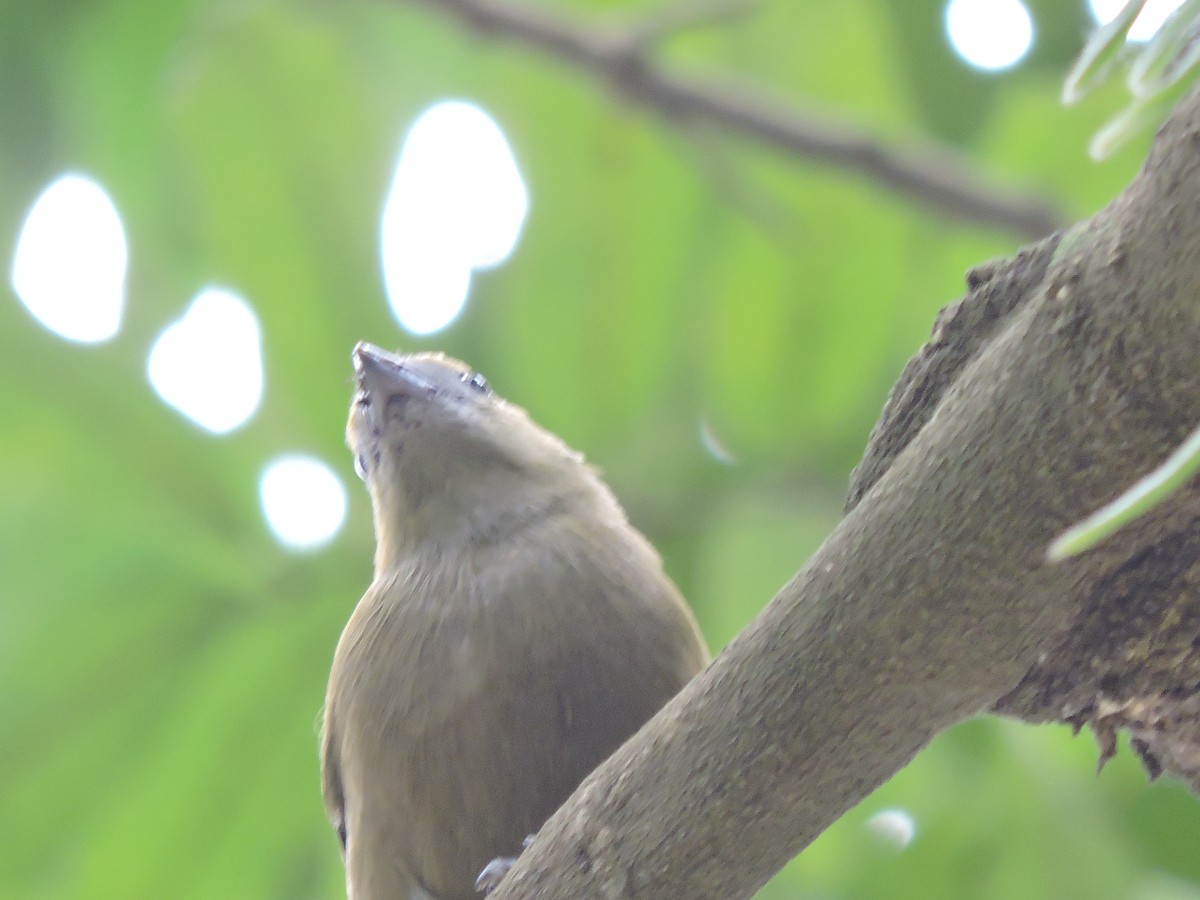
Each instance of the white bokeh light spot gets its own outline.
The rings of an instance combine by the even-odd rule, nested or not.
[[[26,308],[44,326],[63,338],[82,343],[95,343],[111,339],[119,330],[122,316],[128,255],[125,233],[118,213],[110,197],[98,183],[83,175],[71,173],[63,175],[49,185],[33,203],[17,238],[10,276],[13,289]]]
[[[344,485],[328,465],[315,457],[297,454],[289,454],[272,459],[263,470],[259,484],[260,501],[268,527],[283,545],[296,550],[312,550],[327,544],[341,529],[346,516],[347,496]]]
[[[209,288],[198,293],[181,318],[162,331],[151,348],[147,367],[148,379],[162,400],[205,429],[218,434],[227,433],[245,423],[258,407],[263,392],[263,368],[260,331],[257,318],[245,300],[228,290]]]
[[[1029,11],[1021,0],[950,0],[945,10],[945,26],[951,46],[962,59],[974,68],[994,72],[1010,68],[1022,60],[1033,44],[1033,23]]]
[[[1182,5],[1183,0],[1149,0],[1133,23],[1128,34],[1129,41],[1142,42],[1149,40],[1159,29],[1172,12]],[[1092,15],[1099,25],[1106,24],[1115,18],[1125,5],[1125,0],[1087,0]]]
[[[400,324],[413,334],[428,334],[445,327],[459,314],[467,298],[472,271],[499,265],[513,252],[528,210],[528,194],[510,145],[496,122],[480,106],[462,101],[442,101],[430,107],[417,118],[405,138],[381,216],[381,259],[387,300]]]
[[[866,827],[879,838],[896,849],[904,849],[912,840],[915,835],[916,827],[913,817],[906,811],[899,809],[885,809],[877,813],[867,821]]]
[[[461,311],[466,301],[470,285],[471,269],[456,258],[438,253],[436,248],[428,247],[423,253],[418,245],[398,248],[391,258],[390,270],[385,260],[385,281],[390,304],[399,322],[406,330],[415,335],[431,334],[447,326]]]

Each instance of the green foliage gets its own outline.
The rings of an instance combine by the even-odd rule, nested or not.
[[[1200,62],[1200,0],[1184,0],[1143,46],[1128,41],[1131,28],[1148,0],[1128,0],[1117,16],[1092,34],[1069,71],[1063,87],[1063,103],[1076,103],[1088,92],[1106,80],[1123,62],[1127,62],[1124,83],[1131,97],[1127,105],[1095,134],[1090,144],[1090,153],[1097,159],[1104,159],[1133,136],[1160,124],[1174,103],[1195,82],[1194,73]]]
[[[944,220],[840,169],[790,160],[713,129],[678,129],[609,96],[586,76],[512,45],[492,44],[410,4],[93,0],[89,3],[0,4],[0,246],[12,248],[22,217],[39,190],[66,167],[95,175],[113,195],[130,234],[131,270],[125,328],[109,345],[86,348],[58,341],[33,322],[6,286],[0,299],[0,495],[0,803],[10,827],[0,847],[0,896],[16,898],[336,897],[341,865],[319,803],[314,726],[335,638],[369,577],[372,542],[368,505],[342,446],[352,343],[443,348],[474,363],[496,387],[603,467],[634,520],[651,535],[718,646],[753,617],[835,523],[845,482],[894,378],[973,263],[1016,250],[1012,237]],[[1093,747],[1061,729],[1036,730],[984,719],[951,731],[837,825],[764,891],[763,897],[1198,897],[1200,808],[1174,785],[1148,786],[1127,753],[1095,779]],[[1088,138],[1122,101],[1105,90],[1069,112],[1056,103],[1079,10],[1036,3],[1039,30],[1059,37],[1029,67],[986,79],[960,66],[943,46],[939,3],[773,3],[738,24],[686,34],[663,48],[671,66],[748,77],[797,105],[847,117],[897,142],[944,135],[997,181],[1046,191],[1080,214],[1108,200],[1132,174],[1139,147],[1100,167],[1083,158]],[[531,191],[531,213],[513,259],[477,278],[463,318],[436,338],[417,340],[399,331],[385,306],[376,257],[377,217],[404,130],[427,104],[449,96],[479,101],[507,131]],[[206,435],[160,404],[143,377],[149,343],[201,287],[213,282],[243,292],[262,320],[267,384],[262,410],[246,427],[223,439]],[[283,551],[268,534],[256,502],[256,479],[268,457],[296,449],[328,459],[352,490],[348,526],[329,548],[306,556]],[[912,813],[917,835],[906,850],[882,843],[864,823],[889,806]],[[736,460],[722,465],[700,444],[702,422]]]
[[[1070,104],[1076,102],[1097,83],[1105,78],[1116,64],[1126,45],[1131,28],[1146,4],[1146,0],[1129,0],[1112,20],[1096,30],[1086,43],[1078,58],[1068,72],[1063,89],[1063,103]]]

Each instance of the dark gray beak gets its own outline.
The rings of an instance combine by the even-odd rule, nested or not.
[[[435,387],[410,365],[406,365],[405,358],[388,352],[367,342],[358,342],[352,353],[352,359],[359,387],[367,396],[403,393],[414,395],[427,393]]]

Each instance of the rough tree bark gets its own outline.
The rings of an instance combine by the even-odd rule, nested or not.
[[[1200,645],[1200,492],[1191,488],[1091,552],[1055,567],[1044,563],[1045,547],[1060,532],[1160,463],[1200,419],[1200,92],[1182,103],[1162,130],[1140,175],[1110,206],[1071,229],[969,273],[969,294],[939,315],[931,340],[901,376],[852,484],[848,514],[816,554],[749,627],[668,706],[589,778],[550,820],[493,897],[510,898],[732,898],[749,896],[836,818],[899,769],[941,729],[991,708],[1028,719],[1092,723],[1103,737],[1128,726],[1152,774],[1165,767],[1198,784]]]

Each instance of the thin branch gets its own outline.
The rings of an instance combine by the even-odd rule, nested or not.
[[[811,113],[802,114],[746,89],[721,82],[669,73],[657,65],[647,53],[648,37],[661,37],[674,21],[677,27],[695,27],[698,16],[655,18],[650,26],[619,29],[590,27],[543,9],[504,0],[416,0],[433,9],[455,15],[481,35],[511,39],[539,49],[571,65],[589,70],[620,94],[671,119],[708,123],[725,132],[749,136],[790,155],[818,160],[865,175],[884,186],[939,211],[976,224],[1004,228],[1033,239],[1055,231],[1064,222],[1059,212],[1043,199],[991,184],[960,154],[948,146],[933,145],[901,150],[849,125],[821,120]],[[705,4],[706,19],[727,18],[745,5]]]

